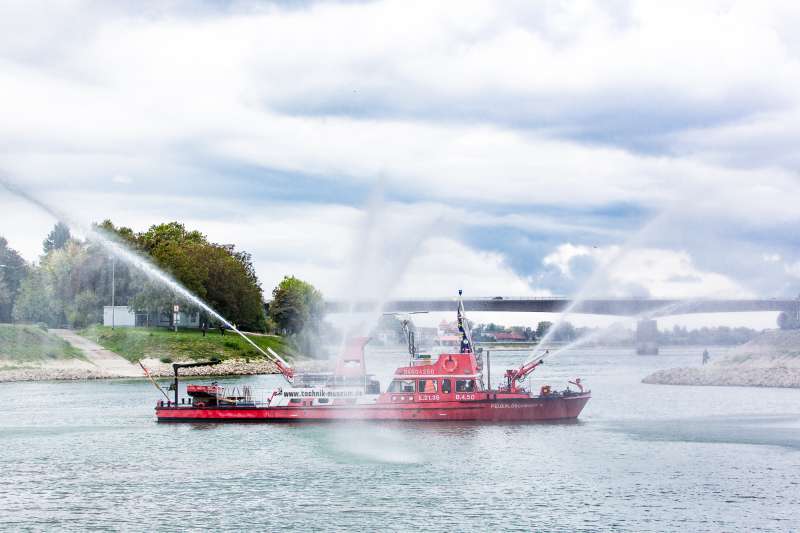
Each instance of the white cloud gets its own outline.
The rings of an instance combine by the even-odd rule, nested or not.
[[[4,117],[0,138],[13,147],[0,162],[28,178],[32,159],[68,153],[93,157],[130,156],[120,172],[131,176],[131,167],[149,159],[155,167],[175,164],[184,149],[229,161],[369,183],[382,174],[393,189],[439,198],[502,202],[592,205],[613,202],[643,203],[651,207],[712,194],[708,203],[741,210],[744,216],[762,217],[764,204],[780,216],[796,219],[790,196],[800,194],[796,180],[777,169],[735,171],[699,162],[696,157],[645,157],[624,151],[557,140],[551,134],[573,126],[576,108],[587,125],[607,111],[617,115],[626,104],[638,119],[674,107],[690,118],[710,108],[735,115],[794,103],[799,70],[792,50],[774,22],[795,16],[789,5],[756,10],[741,4],[713,3],[686,9],[637,2],[617,13],[598,3],[553,8],[509,6],[477,1],[457,4],[459,9],[388,1],[365,5],[320,4],[306,9],[267,9],[199,17],[128,14],[89,9],[92,31],[77,35],[59,30],[54,33],[71,43],[55,64],[34,60],[50,51],[11,39],[5,43],[6,60],[0,69],[0,110]],[[542,124],[537,133],[519,131],[491,110],[503,109]],[[475,110],[475,118],[440,117],[435,109],[459,111],[462,107]],[[324,116],[305,116],[316,101],[327,105]],[[44,175],[57,182],[65,172],[50,168]],[[63,24],[46,17],[41,24],[63,28]],[[28,20],[24,9],[8,15]],[[731,101],[731,94],[740,94],[748,102]],[[351,95],[370,92],[362,103]],[[437,108],[414,111],[429,101]],[[670,120],[659,116],[652,127]],[[756,184],[773,183],[771,190]]]
[[[573,259],[580,257],[590,257],[597,260],[600,265],[607,265],[619,252],[619,247],[615,246],[601,248],[582,245],[574,245],[571,243],[565,243],[558,246],[556,250],[544,257],[542,261],[542,265],[555,267],[566,277],[572,280],[573,276],[572,270],[570,265]]]
[[[633,248],[647,250],[612,282],[626,287],[643,286],[655,296],[740,291],[736,260],[722,273],[697,259],[714,242],[721,258],[731,258],[740,231],[795,227],[799,221],[795,118],[800,115],[800,42],[794,34],[800,15],[796,2],[713,2],[676,5],[650,2],[553,4],[474,2],[416,4],[393,0],[369,3],[316,3],[288,8],[274,5],[201,9],[179,2],[161,8],[74,2],[4,4],[0,9],[0,164],[19,181],[87,220],[106,218],[141,229],[152,223],[179,218],[221,240],[254,252],[265,287],[288,271],[313,278],[332,294],[357,290],[410,292],[394,285],[406,269],[418,269],[410,287],[431,289],[448,285],[434,258],[483,291],[507,293],[530,290],[531,280],[511,272],[505,256],[464,248],[452,232],[505,228],[539,234],[565,233],[576,243],[555,251],[543,263],[569,278],[582,258],[607,264],[624,235],[613,212],[605,224],[573,218],[573,214],[621,205],[673,216],[658,239],[641,239]],[[410,204],[397,215],[407,232],[398,231],[391,215],[366,237],[392,236],[372,249],[361,285],[332,274],[359,261],[354,241],[364,233],[358,192],[381,180],[388,194]],[[44,231],[27,224],[17,206],[4,233],[30,256],[37,253]],[[291,184],[292,173],[310,175],[333,191],[322,205],[309,205],[307,184]],[[450,264],[423,238],[408,238],[433,223],[438,246],[463,259],[463,265]],[[793,277],[795,255],[769,242],[754,256],[757,263],[764,248],[787,264],[786,278]],[[635,149],[641,137],[658,148],[647,154]],[[603,242],[593,249],[584,243],[596,237]],[[279,182],[272,170],[289,174]],[[242,213],[255,204],[261,213]]]
[[[464,289],[466,295],[477,296],[507,295],[524,296],[543,296],[550,295],[549,291],[531,287],[531,280],[523,278],[512,271],[501,254],[476,251],[454,240],[446,238],[436,238],[428,240],[411,262],[395,293],[399,297],[418,297],[422,295],[434,297],[454,297],[459,289]]]
[[[786,274],[795,278],[800,278],[800,261],[799,261],[787,264],[784,264],[784,269]]]
[[[684,251],[650,248],[638,248],[624,249],[618,246],[596,247],[576,246],[570,243],[564,243],[543,259],[543,265],[555,267],[567,278],[572,278],[572,263],[576,258],[585,257],[593,261],[593,273],[587,280],[583,280],[584,286],[581,292],[588,296],[628,296],[687,299],[709,297],[751,297],[752,293],[724,274],[700,270],[694,264],[690,254]]]

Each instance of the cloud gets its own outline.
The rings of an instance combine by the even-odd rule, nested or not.
[[[708,297],[753,297],[752,293],[724,274],[699,270],[695,265],[689,253],[682,251],[648,248],[623,249],[617,246],[597,247],[576,246],[570,243],[564,243],[542,260],[545,267],[554,267],[561,275],[570,280],[575,279],[575,263],[582,259],[589,259],[588,269],[585,265],[583,275],[578,281],[583,284],[587,296],[612,296],[692,299]]]
[[[413,297],[421,295],[444,297],[454,297],[458,289],[464,289],[466,295],[479,296],[502,295],[531,296],[546,296],[551,294],[548,290],[532,287],[532,280],[521,277],[508,266],[504,257],[496,253],[476,251],[454,240],[446,238],[430,239],[411,262],[396,291],[397,297]]]
[[[356,243],[369,217],[368,193],[380,183],[389,215],[376,217],[369,268],[380,275],[361,285],[371,292],[426,290],[447,286],[446,271],[488,292],[575,292],[603,260],[653,218],[662,220],[629,248],[643,251],[625,273],[609,280],[608,291],[702,294],[704,283],[710,292],[794,294],[799,287],[791,266],[800,260],[798,236],[797,123],[800,107],[797,25],[800,11],[794,2],[751,3],[718,1],[681,6],[648,2],[556,4],[476,1],[418,4],[390,0],[366,3],[220,4],[155,4],[121,3],[5,4],[0,9],[0,166],[29,188],[90,221],[106,218],[141,229],[152,223],[180,218],[220,242],[234,242],[253,253],[266,287],[288,272],[306,276],[333,295],[355,290]],[[50,221],[35,226],[16,223],[24,209],[15,203],[3,232],[33,259]],[[463,259],[452,263],[439,249]]]

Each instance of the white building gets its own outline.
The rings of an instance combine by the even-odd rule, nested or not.
[[[143,327],[154,326],[169,327],[173,326],[171,310],[167,310],[147,313],[148,312],[137,312],[127,306],[104,306],[103,321],[103,326],[128,327]],[[184,328],[200,328],[199,313],[179,311],[177,325]]]

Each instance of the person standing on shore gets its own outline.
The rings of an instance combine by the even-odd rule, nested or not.
[[[710,356],[708,350],[706,349],[704,349],[702,356],[702,364],[705,366],[710,359]]]

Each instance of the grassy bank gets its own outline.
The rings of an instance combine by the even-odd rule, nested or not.
[[[0,359],[4,362],[9,361],[15,363],[36,363],[62,359],[84,358],[82,352],[56,336],[39,327],[30,325],[20,325],[0,324]]]
[[[263,359],[263,355],[238,335],[229,331],[222,335],[215,331],[209,331],[205,337],[201,331],[192,329],[175,332],[160,328],[117,328],[113,330],[109,327],[101,326],[92,326],[77,333],[120,355],[133,362],[150,357],[162,359],[166,362],[184,360],[205,360],[215,357],[223,360],[237,358],[251,359],[255,361]],[[296,355],[281,337],[250,335],[250,339],[263,349],[269,347],[281,355],[291,358]]]

